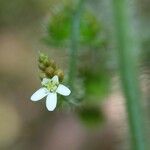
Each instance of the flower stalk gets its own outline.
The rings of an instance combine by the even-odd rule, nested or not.
[[[74,12],[72,19],[72,25],[71,34],[70,49],[70,56],[69,60],[70,58],[69,67],[69,74],[68,79],[69,85],[72,90],[73,87],[75,78],[77,73],[76,74],[77,70],[77,56],[79,44],[80,32],[80,25],[81,15],[83,10],[84,0],[79,0],[76,10]]]
[[[122,84],[126,100],[126,104],[128,116],[131,135],[132,141],[132,150],[147,150],[146,147],[144,133],[143,129],[144,129],[143,125],[144,123],[142,119],[143,118],[142,114],[141,105],[141,98],[140,89],[138,81],[138,75],[137,70],[138,70],[137,66],[138,62],[138,54],[137,56],[138,50],[138,46],[137,37],[134,32],[132,18],[131,20],[132,12],[131,6],[129,6],[130,2],[129,0],[113,0],[113,4],[114,8],[113,7],[114,14],[116,33],[116,37],[118,44],[118,54]]]

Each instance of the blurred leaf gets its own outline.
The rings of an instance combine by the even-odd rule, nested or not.
[[[50,45],[52,44],[53,46],[58,45],[56,46],[64,45],[68,45],[68,44],[70,40],[71,30],[72,20],[74,12],[74,10],[72,7],[64,6],[64,9],[61,10],[52,16],[47,28],[47,34],[48,34],[46,38],[44,38],[46,42],[49,46]],[[81,15],[80,33],[80,43],[84,45],[97,45],[102,43],[100,38],[99,37],[101,29],[101,26],[97,19],[92,13],[87,10],[86,10],[82,16]]]
[[[59,14],[54,16],[50,22],[48,26],[48,33],[49,37],[51,37],[50,39],[53,41],[57,41],[58,43],[62,43],[66,41],[69,38],[71,29],[71,16],[70,12],[66,10],[67,11],[64,11]]]
[[[100,25],[97,20],[95,16],[88,12],[87,12],[85,13],[84,14],[83,19],[81,21],[81,27],[80,32],[81,30],[81,35],[80,39],[81,43],[86,44],[90,44],[95,41],[97,37],[100,32]]]
[[[91,128],[92,127],[98,127],[104,123],[105,119],[103,113],[99,107],[93,106],[88,106],[86,107],[85,107],[80,110],[79,110],[78,114],[79,118],[84,125]]]
[[[90,93],[97,96],[103,96],[101,95],[105,94],[107,88],[108,80],[107,76],[103,76],[102,74],[98,74],[96,75],[91,75],[88,77],[87,84],[87,93]]]
[[[85,93],[87,94],[85,94],[88,99],[89,102],[95,103],[95,102],[100,100],[100,98],[102,99],[107,95],[109,87],[109,78],[107,74],[108,73],[103,71],[95,73],[94,73],[86,71],[87,72],[84,72],[83,76],[85,80]]]

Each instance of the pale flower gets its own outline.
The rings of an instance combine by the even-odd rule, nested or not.
[[[54,76],[52,79],[44,78],[42,82],[41,83],[43,87],[38,90],[31,96],[31,100],[34,101],[38,101],[45,97],[46,97],[46,106],[49,111],[53,111],[56,107],[57,103],[57,93],[61,94],[62,95],[66,96],[70,95],[71,91],[65,86],[61,84],[59,84],[59,81],[58,76]]]

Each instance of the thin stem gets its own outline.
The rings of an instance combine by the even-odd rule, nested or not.
[[[81,12],[82,14],[84,0],[80,0],[76,9],[73,15],[72,22],[71,40],[70,45],[70,57],[69,72],[69,77],[68,81],[71,89],[73,88],[75,78],[77,73],[76,74],[77,70],[77,61],[78,57],[77,56],[79,44],[80,32],[80,24]]]
[[[132,141],[132,146],[133,146],[132,150],[146,150],[144,137],[143,126],[144,122],[143,122],[141,106],[140,100],[141,100],[140,90],[138,81],[137,72],[137,64],[138,56],[137,54],[138,44],[136,41],[137,39],[133,31],[132,21],[131,16],[132,16],[131,9],[129,5],[130,1],[128,0],[113,0],[115,24],[116,28],[116,36],[118,43],[118,55],[120,67],[121,78],[124,91],[126,99],[126,104],[128,115],[130,129]]]

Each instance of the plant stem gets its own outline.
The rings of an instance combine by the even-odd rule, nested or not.
[[[133,26],[131,18],[132,14],[131,9],[129,5],[130,1],[128,0],[113,0],[113,4],[114,8],[113,7],[116,31],[116,38],[118,42],[118,56],[119,60],[121,77],[123,88],[125,94],[126,100],[126,104],[128,115],[130,129],[132,141],[132,146],[133,146],[132,150],[146,150],[146,148],[144,136],[144,130],[143,124],[144,124],[142,116],[141,104],[140,102],[141,98],[140,91],[137,74],[137,66],[138,54],[137,56],[138,43],[136,42],[137,38],[134,33],[133,30]]]
[[[71,35],[70,50],[70,57],[69,72],[69,77],[68,81],[71,89],[73,88],[75,78],[77,73],[76,74],[77,70],[77,61],[78,57],[77,53],[79,45],[80,31],[80,24],[81,12],[82,14],[84,0],[80,0],[76,9],[74,12],[72,19],[72,26]]]

